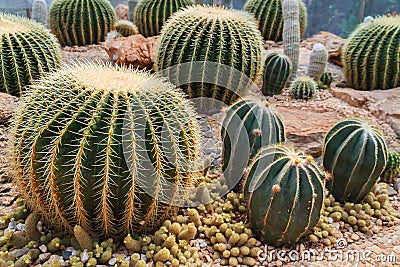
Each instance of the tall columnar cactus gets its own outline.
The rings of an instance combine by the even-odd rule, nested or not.
[[[4,92],[16,96],[22,95],[25,86],[30,84],[35,80],[54,69],[59,68],[61,64],[61,57],[60,48],[56,38],[41,24],[19,17],[0,13],[0,92]]]
[[[328,59],[328,52],[325,47],[325,46],[319,43],[318,43],[314,45],[310,56],[309,63],[307,71],[307,75],[314,79],[317,83],[321,78],[324,73],[325,69]]]
[[[172,14],[181,9],[195,4],[193,0],[141,0],[137,5],[134,11],[133,17],[133,21],[138,27],[141,34],[146,37],[154,36],[159,34],[163,25]]]
[[[258,22],[259,29],[261,32],[265,40],[272,40],[277,42],[283,40],[283,28],[282,5],[282,0],[248,0],[244,6],[244,10],[255,15],[255,17]],[[305,33],[307,25],[307,9],[304,3],[300,0],[298,0],[300,11],[299,19],[300,21],[300,32],[301,36]]]
[[[384,171],[381,175],[382,182],[383,181],[387,183],[392,183],[399,174],[400,172],[400,154],[393,150],[389,150],[387,153],[388,159]]]
[[[137,27],[134,23],[127,20],[119,20],[114,24],[113,29],[118,32],[121,36],[125,37],[137,34],[139,33]]]
[[[370,125],[364,120],[355,118],[353,119],[347,119],[336,124],[328,133],[324,140],[323,153],[323,165],[330,177],[327,178],[327,187],[337,201],[359,203],[370,191],[384,169],[387,161],[387,151],[385,142],[382,135],[379,131],[376,126]]]
[[[155,61],[155,70],[164,72],[174,84],[178,84],[191,98],[201,97],[215,99],[227,104],[231,104],[240,96],[246,95],[254,81],[258,80],[262,73],[262,38],[256,26],[252,17],[245,12],[223,8],[197,5],[178,12],[168,20],[164,27],[160,38],[160,42]],[[204,106],[201,101],[200,107]]]
[[[193,184],[195,175],[187,171],[189,164],[199,158],[199,127],[192,104],[185,98],[184,94],[162,79],[141,71],[91,63],[81,63],[47,76],[33,85],[31,91],[23,99],[22,107],[14,119],[13,134],[11,145],[11,161],[15,171],[14,180],[31,208],[40,212],[53,223],[72,230],[74,225],[80,225],[84,230],[103,235],[119,236],[134,231],[142,232],[154,227],[175,210],[175,206],[185,200],[189,186]]]
[[[379,17],[371,21],[360,24],[347,40],[342,50],[342,61],[344,66],[344,70],[346,82],[349,86],[359,90],[364,90],[387,89],[394,88],[400,86],[400,16],[392,16],[390,17]]]
[[[302,76],[298,77],[291,83],[290,88],[290,95],[295,99],[299,99],[308,100],[314,98],[317,92],[318,86],[318,85],[311,77],[307,76]]]
[[[80,46],[94,44],[104,41],[108,32],[109,32],[116,21],[116,15],[114,9],[108,0],[93,0],[89,1],[83,0],[54,0],[51,5],[49,13],[50,13],[49,25],[52,31],[58,38],[62,46],[71,46],[78,45]]]
[[[323,184],[324,174],[318,164],[311,156],[307,156],[303,151],[298,151],[282,144],[263,147],[254,158],[249,167],[245,182],[244,194],[248,209],[248,217],[253,232],[264,242],[274,246],[278,246],[288,243],[295,243],[302,237],[311,231],[320,219],[321,212],[324,195],[324,189]]]
[[[276,94],[280,94],[285,85],[285,84],[289,77],[292,70],[292,64],[290,59],[286,55],[279,53],[273,52],[266,57],[264,67],[264,73],[263,80],[262,93],[267,96],[271,96]]]
[[[46,0],[34,0],[32,4],[32,19],[46,26],[48,25],[48,15],[49,11],[48,10],[48,6]]]
[[[223,165],[224,175],[227,181],[228,187],[231,188],[237,184],[235,192],[241,190],[241,183],[238,183],[244,169],[248,164],[248,160],[254,156],[261,147],[274,144],[285,142],[285,133],[283,121],[275,109],[268,103],[255,98],[246,98],[237,102],[227,109],[225,118],[222,125],[221,133],[223,144]]]
[[[292,62],[292,73],[290,79],[293,80],[296,75],[299,62],[300,31],[299,15],[300,11],[299,4],[298,0],[283,0],[282,5],[282,11],[284,23],[283,28],[283,35],[284,53],[289,57]]]

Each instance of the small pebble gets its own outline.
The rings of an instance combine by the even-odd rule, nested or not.
[[[43,253],[45,254],[40,254],[39,257],[40,261],[45,261],[49,259],[51,255],[51,253]]]
[[[109,260],[108,264],[112,266],[116,264],[117,263],[117,259],[115,258],[113,258]]]
[[[25,231],[25,224],[20,223],[16,225],[16,229],[19,231]]]
[[[350,237],[352,240],[357,241],[360,239],[359,235],[355,234],[352,234]]]
[[[47,246],[43,244],[44,245],[39,246],[39,250],[43,253],[46,253],[47,251]]]
[[[84,250],[81,255],[81,257],[80,257],[82,262],[84,263],[88,261],[89,260],[89,256],[86,250]],[[113,263],[112,265],[114,265]]]
[[[62,256],[64,260],[69,260],[69,259],[72,255],[72,251],[68,251],[66,250],[62,252]]]
[[[25,248],[21,249],[17,249],[12,252],[16,258],[18,258],[28,253],[29,252],[29,248]]]

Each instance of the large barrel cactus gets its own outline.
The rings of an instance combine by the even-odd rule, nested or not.
[[[37,79],[56,68],[60,68],[61,58],[60,47],[57,40],[43,25],[20,17],[0,13],[0,92],[4,92],[16,96],[20,96],[23,92],[25,86],[31,84],[33,80]]]
[[[342,50],[342,59],[347,86],[360,90],[388,89],[400,86],[400,16],[393,16],[391,17],[378,17],[371,21],[360,24],[347,40]]]
[[[324,140],[323,153],[323,165],[330,177],[327,178],[327,187],[337,201],[344,203],[347,202],[359,203],[370,191],[379,178],[386,165],[387,157],[387,151],[385,142],[382,135],[375,126],[369,125],[367,121],[355,118],[353,119],[347,119],[336,124],[328,133]]]
[[[143,36],[147,37],[154,36],[159,34],[161,30],[163,25],[167,20],[170,16],[180,9],[194,4],[194,0],[140,0],[135,9],[133,15],[133,21],[138,27],[139,31]]]
[[[71,229],[75,224],[101,235],[120,236],[133,231],[143,232],[154,227],[175,210],[175,206],[183,204],[189,187],[195,183],[195,174],[189,171],[190,164],[199,158],[199,127],[192,104],[185,97],[183,93],[162,79],[140,71],[90,63],[83,63],[62,70],[46,77],[34,84],[30,92],[23,100],[23,105],[14,120],[12,144],[12,161],[15,172],[14,180],[31,208],[43,213],[46,218],[57,225]]]
[[[283,28],[282,5],[282,0],[248,0],[244,6],[244,10],[248,12],[253,14],[258,22],[259,30],[261,31],[262,35],[265,40],[282,41],[283,39]],[[307,9],[304,3],[300,0],[298,0],[300,8],[300,15],[299,19],[301,36],[305,33],[307,25]]]
[[[278,94],[281,94],[286,82],[291,74],[292,68],[292,64],[290,59],[284,54],[280,53],[273,52],[267,56],[265,60],[264,69],[263,83],[262,90],[263,95],[270,96]]]
[[[282,144],[263,147],[254,158],[249,167],[245,182],[244,192],[248,207],[248,218],[253,232],[264,242],[271,245],[278,246],[288,243],[294,243],[313,229],[320,219],[321,212],[324,195],[324,189],[323,184],[324,174],[318,164],[311,156],[307,156],[303,151],[299,151]]]
[[[96,44],[105,40],[107,34],[112,28],[116,20],[116,15],[114,9],[108,0],[55,0],[51,3],[49,14],[50,14],[49,25],[52,31],[58,38],[62,46],[72,46],[76,45],[81,46],[93,44]]]

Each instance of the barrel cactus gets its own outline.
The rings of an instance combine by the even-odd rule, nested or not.
[[[113,27],[115,31],[117,31],[121,36],[125,37],[137,34],[139,33],[136,25],[133,23],[127,20],[120,20],[116,22]]]
[[[382,135],[376,126],[370,125],[367,121],[356,118],[352,119],[347,119],[338,123],[329,131],[324,140],[323,151],[323,165],[325,169],[329,174],[329,180],[327,177],[327,187],[337,201],[358,203],[369,193],[384,169],[387,161],[387,151],[385,142]]]
[[[54,0],[51,5],[49,13],[50,13],[49,25],[51,30],[58,38],[62,46],[72,46],[76,45],[81,46],[93,44],[96,44],[105,40],[107,33],[109,32],[116,21],[116,15],[114,9],[108,0],[93,0],[89,1],[83,0]]]
[[[310,55],[309,63],[307,71],[307,75],[313,78],[316,82],[320,81],[321,78],[324,73],[328,59],[328,52],[325,47],[325,46],[319,43],[318,43],[313,46],[313,47],[312,51]]]
[[[392,183],[399,174],[400,172],[400,156],[397,152],[393,150],[389,150],[387,153],[387,162],[384,171],[381,175],[381,180],[387,183]]]
[[[302,151],[296,151],[294,148],[281,144],[263,147],[254,158],[248,169],[245,179],[245,183],[244,194],[248,209],[248,218],[253,232],[264,242],[270,245],[279,246],[288,243],[294,243],[311,231],[320,219],[321,212],[324,195],[324,188],[323,184],[324,174],[320,167],[312,157],[307,155]]]
[[[364,90],[387,89],[394,88],[400,86],[400,16],[385,17],[377,17],[372,21],[367,22],[360,24],[347,40],[342,50],[342,61],[344,66],[344,70],[346,82],[349,86],[359,90]]]
[[[333,80],[333,78],[331,72],[325,70],[321,77],[319,83],[318,82],[319,89],[325,89],[330,88],[331,84]]]
[[[159,34],[163,25],[167,20],[173,14],[180,9],[194,4],[194,0],[140,0],[135,8],[133,15],[133,21],[138,27],[141,34],[146,37],[154,36]]]
[[[256,26],[253,18],[245,12],[227,9],[223,7],[214,7],[198,5],[179,11],[170,18],[165,25],[161,34],[159,47],[155,61],[155,69],[162,72],[170,78],[173,83],[179,85],[188,94],[190,98],[215,99],[226,104],[232,104],[240,96],[246,95],[253,83],[261,77],[262,71],[262,38]],[[202,102],[199,105],[200,109],[204,107],[211,109]]]
[[[48,6],[46,0],[34,0],[32,4],[32,19],[46,26],[48,25]]]
[[[267,56],[265,60],[263,81],[262,92],[264,95],[269,96],[280,94],[285,85],[286,82],[291,74],[292,66],[291,60],[284,54],[280,53],[273,52]]]
[[[282,13],[284,22],[283,29],[283,40],[284,52],[290,59],[292,63],[292,72],[290,78],[291,82],[296,76],[299,63],[300,36],[300,26],[298,22],[299,18],[300,9],[299,7],[298,0],[284,0],[282,4]]]
[[[0,13],[0,92],[4,92],[16,96],[22,95],[25,87],[48,72],[60,67],[61,63],[61,58],[60,47],[57,40],[43,25],[20,17]]]
[[[318,85],[311,77],[304,75],[306,76],[301,76],[297,78],[291,83],[290,88],[290,94],[294,99],[298,99],[307,100],[314,98],[317,92],[318,86]]]
[[[141,232],[150,230],[173,212],[185,199],[187,188],[194,185],[196,175],[192,172],[188,172],[187,166],[199,158],[199,127],[193,105],[185,97],[183,93],[164,80],[145,72],[127,68],[114,67],[109,64],[82,63],[61,70],[45,77],[33,85],[30,92],[24,99],[19,113],[15,116],[11,146],[11,161],[15,170],[14,180],[31,208],[44,214],[46,219],[61,227],[72,230],[75,225],[80,225],[85,231],[92,231],[100,235],[107,235],[119,237],[133,231]]]

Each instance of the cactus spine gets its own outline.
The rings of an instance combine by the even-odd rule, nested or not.
[[[310,56],[309,63],[307,71],[307,75],[314,79],[317,83],[321,78],[325,70],[326,65],[328,60],[328,52],[325,47],[325,46],[319,43],[318,43],[314,45]]]
[[[263,80],[262,93],[266,96],[271,96],[276,94],[280,94],[285,85],[285,84],[289,77],[292,70],[292,65],[291,61],[285,54],[273,52],[266,57],[264,67],[264,73]]]
[[[302,76],[298,77],[291,83],[290,88],[290,95],[295,99],[299,99],[308,100],[313,98],[316,94],[317,93],[318,85],[311,77],[307,76]]]
[[[331,73],[329,71],[325,71],[322,75],[320,79],[320,84],[321,82],[322,86],[327,87],[324,89],[329,88],[330,88],[331,84],[333,80]]]
[[[61,66],[61,57],[60,48],[56,38],[41,24],[19,17],[0,13],[0,92],[4,92],[16,96],[22,95],[25,87],[48,72]]]
[[[389,150],[387,153],[388,159],[384,171],[381,176],[382,181],[386,182],[387,183],[392,183],[399,174],[400,172],[400,156],[397,152],[393,150]]]
[[[282,11],[284,23],[283,28],[283,35],[284,53],[289,57],[291,61],[293,66],[291,75],[290,80],[293,80],[296,75],[299,62],[300,33],[299,14],[299,7],[298,0],[283,0],[282,5]]]
[[[330,173],[330,179],[327,178],[327,187],[337,201],[359,203],[369,193],[384,169],[387,161],[387,151],[385,142],[382,135],[376,127],[363,120],[354,118],[342,121],[335,125],[328,133],[324,140],[323,153],[323,165],[326,171]]]
[[[199,158],[200,131],[193,105],[185,98],[184,94],[162,79],[145,72],[103,64],[81,63],[50,75],[34,84],[31,91],[24,98],[20,112],[15,116],[11,146],[11,159],[15,172],[14,180],[30,207],[44,214],[45,218],[57,225],[72,230],[75,225],[80,225],[85,231],[119,237],[133,231],[142,232],[153,228],[176,210],[174,206],[183,204],[186,194],[185,190],[195,182],[195,174],[187,171],[189,164]]]
[[[139,33],[137,28],[135,24],[129,21],[125,20],[119,20],[114,26],[113,28],[122,36],[125,37],[138,34]]]
[[[248,173],[245,177],[245,187],[244,192],[248,210],[248,216],[252,230],[263,242],[275,246],[279,246],[283,244],[297,242],[300,238],[308,233],[319,221],[321,212],[324,194],[324,189],[322,181],[325,176],[317,163],[311,156],[307,156],[303,151],[297,151],[290,147],[281,144],[264,147],[259,151],[250,164]]]
[[[72,46],[77,45],[81,46],[93,44],[96,44],[105,40],[107,34],[112,28],[116,21],[116,15],[114,9],[108,0],[93,0],[89,1],[83,0],[54,0],[50,7],[50,15],[49,24],[52,31],[57,37],[59,39],[61,46]]]
[[[48,25],[48,6],[46,0],[34,0],[32,4],[32,19],[46,26]]]

